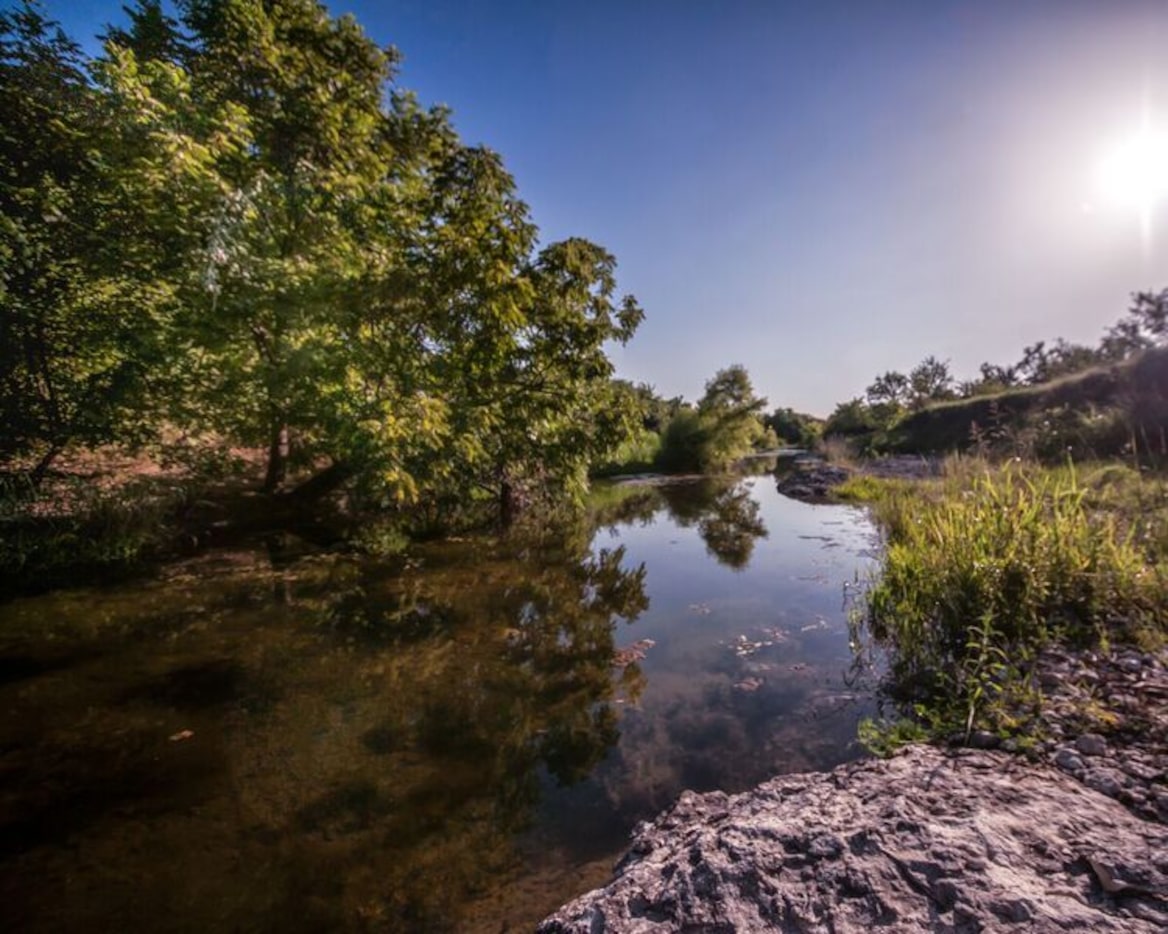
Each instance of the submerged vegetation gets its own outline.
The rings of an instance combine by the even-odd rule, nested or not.
[[[1168,631],[1168,489],[1163,482],[1118,465],[1046,467],[1014,459],[997,465],[979,458],[951,459],[942,478],[912,482],[862,478],[841,489],[845,496],[868,499],[887,538],[882,569],[865,596],[865,616],[874,638],[887,648],[891,694],[912,709],[927,732],[940,736],[979,729],[1016,734],[1029,724],[1041,699],[1035,668],[1041,650],[1055,643],[1106,648],[1117,641],[1158,647]]]

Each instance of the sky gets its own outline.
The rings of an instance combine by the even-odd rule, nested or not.
[[[405,55],[398,82],[429,104],[448,104],[463,140],[500,151],[547,243],[573,235],[592,239],[616,255],[621,290],[636,295],[648,317],[629,346],[613,350],[619,376],[652,384],[661,395],[696,399],[718,368],[743,363],[769,404],[825,415],[888,369],[908,370],[929,354],[948,361],[958,378],[972,378],[983,361],[1006,364],[1019,360],[1024,345],[1059,337],[1092,344],[1127,308],[1132,291],[1168,288],[1168,151],[1164,151],[1164,186],[1117,184],[1126,141],[1168,123],[1168,0],[589,0],[399,0],[332,0],[332,13],[352,13],[376,42],[395,45]],[[122,19],[119,0],[44,0],[43,6],[79,42]]]

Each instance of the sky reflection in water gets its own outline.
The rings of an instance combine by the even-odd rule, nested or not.
[[[869,689],[851,673],[842,586],[867,570],[873,533],[857,511],[795,503],[776,494],[772,476],[743,481],[695,481],[630,490],[597,533],[560,544],[469,540],[426,546],[392,561],[363,562],[322,554],[275,566],[260,552],[215,553],[152,582],[26,598],[0,607],[0,926],[8,930],[492,930],[529,923],[579,891],[603,882],[634,823],[667,806],[683,788],[739,790],[777,772],[826,767],[858,754],[854,724],[870,705]]]

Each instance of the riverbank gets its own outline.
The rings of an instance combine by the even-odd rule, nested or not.
[[[886,760],[871,760],[823,772],[775,778],[740,796],[685,794],[671,810],[639,827],[610,884],[570,903],[540,925],[541,934],[573,934],[601,929],[609,933],[677,930],[696,924],[708,930],[859,931],[875,924],[913,930],[979,931],[1017,924],[1028,930],[1160,931],[1168,922],[1168,655],[1126,649],[1109,653],[1052,649],[1039,662],[1040,679],[1048,692],[1038,732],[1046,737],[1023,753],[1019,744],[982,731],[971,736],[972,745],[1002,747],[994,750],[910,745]]]
[[[586,934],[682,930],[819,932],[869,929],[977,931],[1019,925],[1030,931],[1086,930],[1124,932],[1158,932],[1168,926],[1168,865],[1164,825],[1137,819],[1117,803],[1049,767],[1033,765],[1007,753],[914,746],[889,759],[845,765],[831,772],[778,777],[742,795],[688,794],[657,820],[640,826],[611,883],[568,904],[540,925],[540,934]]]
[[[831,500],[839,488],[858,478],[869,477],[884,480],[898,480],[909,481],[938,476],[944,463],[938,459],[913,456],[894,456],[846,463],[830,462],[814,456],[805,456],[792,461],[789,469],[778,475],[778,491],[792,498],[808,502],[825,502]]]

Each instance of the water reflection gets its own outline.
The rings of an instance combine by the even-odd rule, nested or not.
[[[683,787],[739,789],[778,770],[826,765],[847,756],[865,693],[837,677],[847,658],[837,582],[852,573],[863,529],[849,514],[783,502],[771,489],[727,480],[621,489],[595,514],[599,533],[445,542],[379,562],[323,555],[284,541],[278,549],[215,553],[152,583],[29,598],[0,606],[0,768],[0,925],[9,930],[493,930],[528,923],[605,875],[633,823],[668,805]]]
[[[724,565],[734,569],[744,569],[750,562],[756,540],[768,536],[767,528],[761,516],[761,507],[749,489],[732,478],[706,478],[698,482],[667,485],[662,488],[662,497],[671,519],[681,528],[695,526],[710,555]]]

